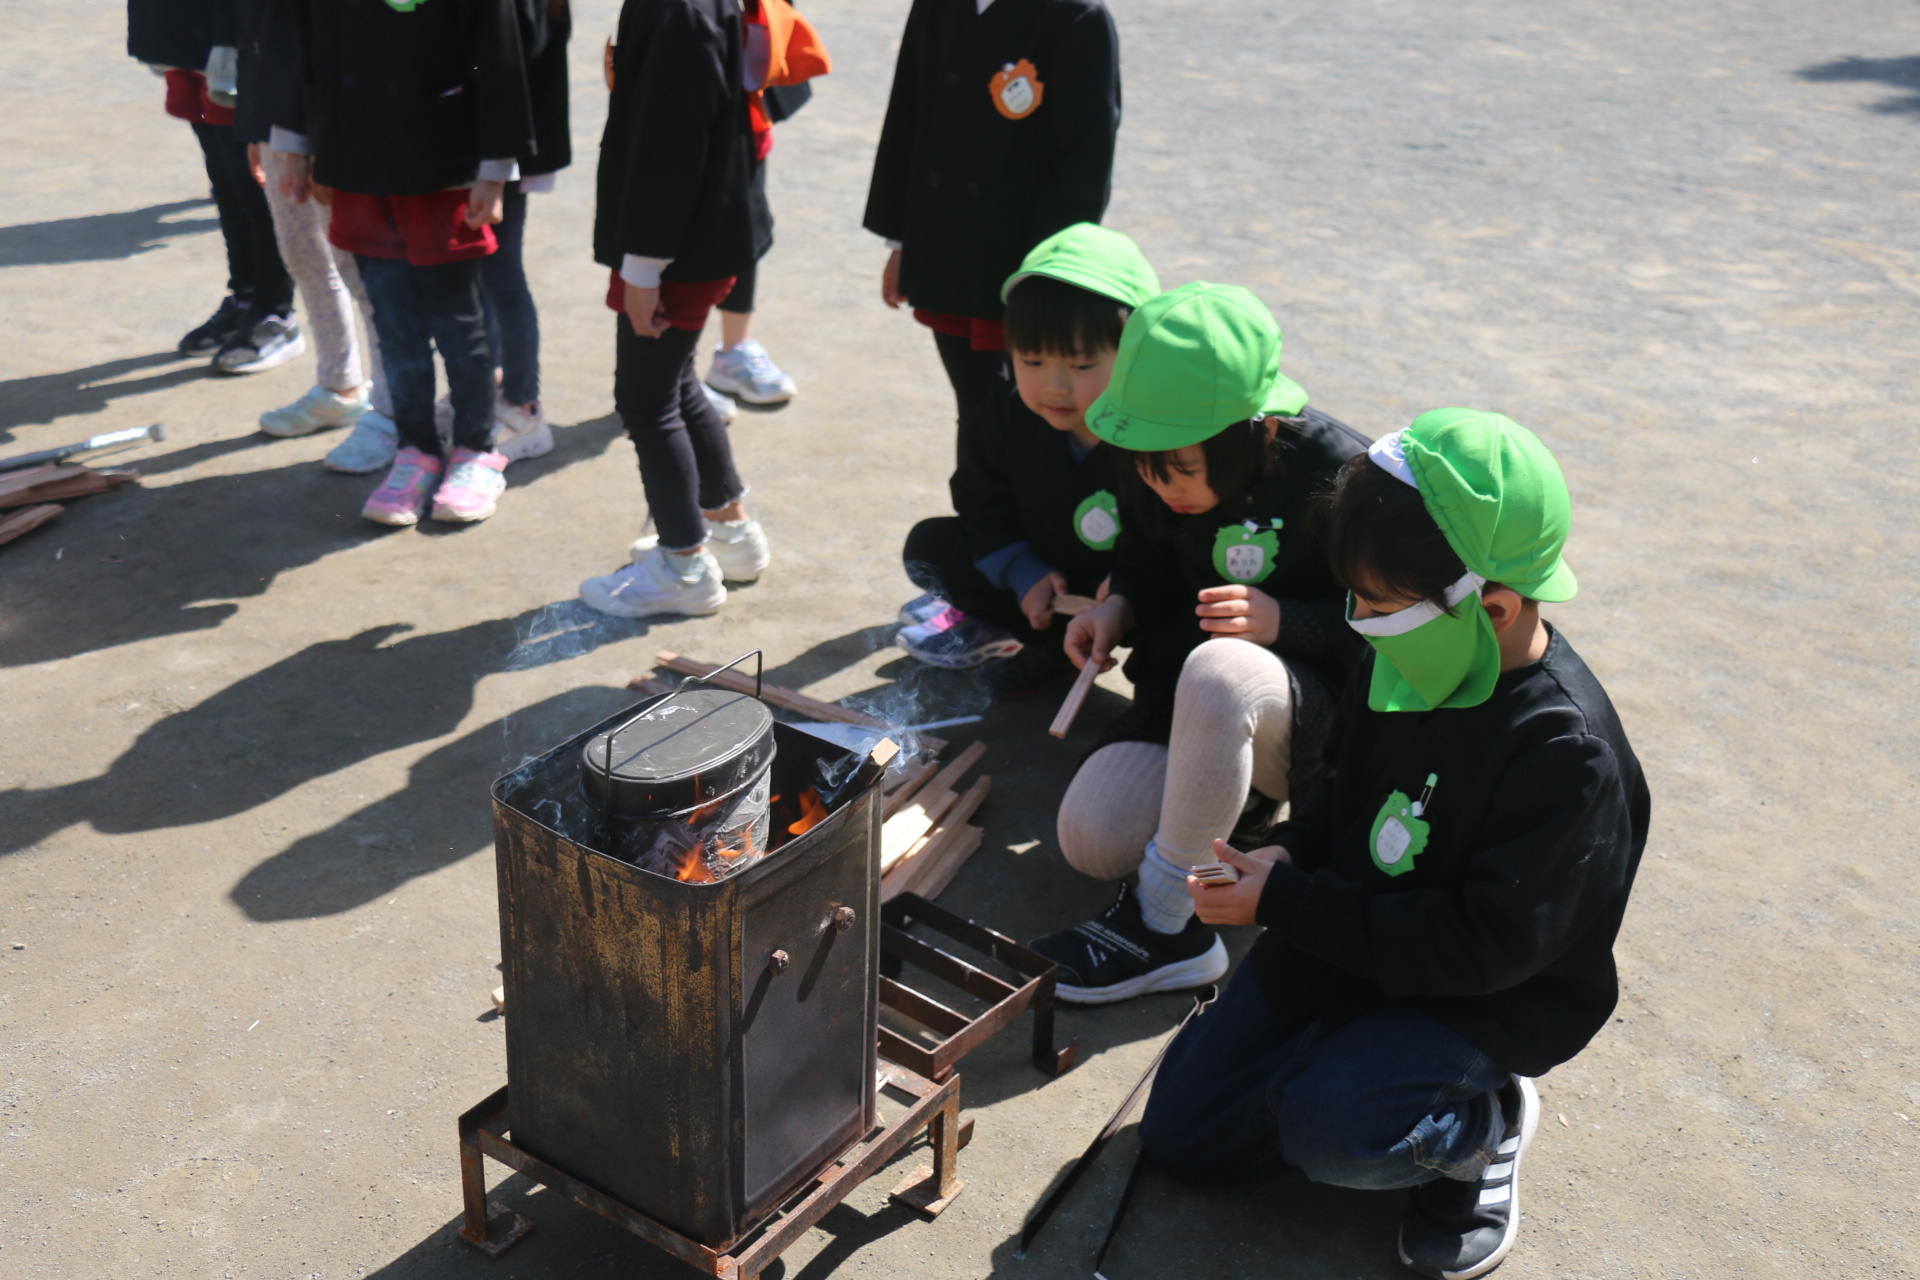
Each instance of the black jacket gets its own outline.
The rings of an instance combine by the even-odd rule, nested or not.
[[[950,494],[975,563],[1018,543],[1026,543],[1033,558],[1066,576],[1073,591],[1090,595],[1112,567],[1113,551],[1097,549],[1076,532],[1076,513],[1084,501],[1103,490],[1111,497],[1115,488],[1110,449],[1102,445],[1076,460],[1070,434],[1052,428],[1024,405],[1015,386],[1009,382],[993,391],[978,413],[962,416],[957,445],[957,468],[950,481]]]
[[[568,45],[572,31],[570,5],[553,5],[547,0],[519,0],[522,43],[534,132],[534,150],[518,157],[522,177],[557,172],[571,163]]]
[[[234,0],[128,0],[128,54],[146,64],[195,71],[204,71],[212,47],[234,45],[237,39]]]
[[[1327,786],[1268,840],[1288,849],[1295,866],[1275,866],[1259,904],[1258,921],[1268,927],[1248,959],[1270,1004],[1285,1018],[1317,1010],[1337,1017],[1393,1001],[1430,1012],[1507,1070],[1536,1076],[1577,1054],[1606,1022],[1618,999],[1613,947],[1648,834],[1650,799],[1643,773],[1604,689],[1564,637],[1554,631],[1542,661],[1502,674],[1489,701],[1474,708],[1377,714],[1366,707],[1372,653],[1345,694],[1328,749]],[[1428,825],[1426,848],[1400,859],[1411,868],[1393,876],[1374,861],[1373,832],[1391,795],[1417,800],[1430,773],[1438,779],[1419,821]]]
[[[594,248],[596,262],[618,269],[626,254],[673,259],[663,278],[673,281],[717,280],[746,271],[771,244],[771,220],[756,173],[748,100],[743,87],[742,16],[738,0],[626,0],[619,20],[612,91],[598,169]]]
[[[914,307],[945,314],[993,319],[1001,315],[1000,287],[1036,243],[1070,224],[1099,221],[1107,205],[1121,105],[1117,33],[1101,0],[997,0],[981,15],[974,0],[915,0],[907,21],[872,177],[864,224],[872,232],[903,244],[900,289]],[[994,105],[989,86],[998,71],[1025,58],[1044,87],[1039,106],[1023,119],[1006,119]]]
[[[275,125],[304,134],[303,64],[293,12],[287,0],[237,0],[238,89],[234,127],[241,143],[266,143]]]
[[[482,159],[513,159],[533,152],[533,128],[514,0],[429,0],[404,13],[382,0],[292,0],[304,60],[305,130],[312,150],[315,182],[349,191],[378,195],[424,194],[470,184]]]
[[[1309,406],[1299,419],[1283,420],[1273,442],[1274,470],[1238,506],[1194,515],[1175,514],[1150,492],[1136,493],[1123,503],[1111,590],[1130,602],[1137,616],[1125,673],[1135,686],[1135,707],[1110,727],[1101,742],[1136,740],[1165,743],[1170,735],[1174,692],[1185,657],[1208,637],[1195,613],[1198,590],[1234,582],[1216,567],[1216,543],[1223,532],[1251,519],[1263,532],[1279,519],[1271,571],[1252,586],[1279,601],[1282,626],[1272,650],[1287,662],[1294,698],[1293,777],[1296,792],[1318,772],[1320,744],[1330,723],[1333,702],[1366,645],[1344,621],[1344,591],[1331,575],[1325,547],[1310,516],[1313,503],[1348,458],[1368,447],[1365,436]]]

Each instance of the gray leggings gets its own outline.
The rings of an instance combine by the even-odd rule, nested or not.
[[[369,335],[374,332],[371,306],[352,255],[334,250],[327,238],[331,210],[313,200],[294,206],[279,193],[279,180],[292,156],[263,146],[261,156],[267,180],[266,193],[281,257],[295,283],[315,346],[318,384],[337,393],[353,392],[369,382],[362,369],[362,351],[371,376],[373,409],[391,418],[392,408],[377,341],[360,342],[354,327],[353,310],[357,304]]]

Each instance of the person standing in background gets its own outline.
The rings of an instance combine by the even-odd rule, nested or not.
[[[1121,105],[1117,32],[1102,0],[915,0],[907,19],[863,224],[890,245],[880,291],[889,308],[909,305],[916,320],[932,329],[962,417],[1009,374],[1001,331],[1001,286],[1036,244],[1075,222],[1099,222],[1107,206]]]
[[[200,146],[218,213],[228,261],[228,293],[211,317],[182,337],[177,347],[183,356],[212,356],[214,369],[233,374],[260,372],[288,362],[304,353],[305,343],[292,313],[293,283],[279,255],[266,198],[251,174],[246,147],[233,128],[238,69],[237,16],[234,0],[128,0],[128,53],[166,78],[166,113],[189,122]]]

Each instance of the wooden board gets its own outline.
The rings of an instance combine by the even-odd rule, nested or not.
[[[1084,664],[1064,699],[1061,707],[1049,729],[1049,733],[1056,738],[1064,738],[1070,730],[1100,672],[1100,665],[1090,657]]]
[[[0,519],[0,545],[21,536],[58,516],[65,509],[55,503],[27,507]]]
[[[914,796],[912,800],[883,821],[881,864],[883,873],[904,857],[943,820],[956,798],[959,781],[985,753],[985,744],[976,741],[944,768]]]
[[[938,826],[882,876],[882,896],[884,901],[902,892],[923,892],[922,886],[938,880],[942,888],[964,859],[978,846],[979,837],[967,835],[980,830],[966,825],[991,791],[991,777],[982,776],[947,808]]]
[[[68,499],[105,491],[136,477],[138,473],[129,468],[94,470],[75,465],[51,465],[44,468],[31,468],[9,477],[0,486],[0,509]]]

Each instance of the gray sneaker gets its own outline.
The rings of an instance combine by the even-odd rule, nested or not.
[[[717,351],[706,380],[710,386],[752,404],[763,405],[787,402],[797,394],[797,387],[793,380],[775,365],[758,342],[750,339],[730,349]]]
[[[276,368],[301,356],[306,350],[305,339],[291,315],[264,317],[246,327],[226,344],[213,359],[213,367],[219,372],[237,375],[257,373]]]
[[[1492,1159],[1475,1181],[1443,1179],[1415,1186],[1398,1241],[1399,1259],[1412,1270],[1433,1280],[1472,1280],[1496,1269],[1511,1250],[1520,1224],[1519,1169],[1537,1129],[1541,1109],[1532,1080],[1514,1074],[1497,1095],[1504,1125]]]

